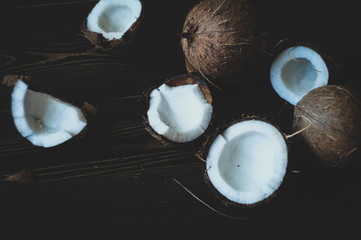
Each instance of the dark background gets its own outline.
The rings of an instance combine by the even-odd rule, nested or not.
[[[184,0],[146,1],[146,12],[136,47],[119,54],[106,53],[95,49],[80,33],[80,25],[92,8],[94,1],[76,1],[66,0],[50,3],[44,0],[18,1],[2,0],[0,7],[0,77],[10,74],[28,75],[32,77],[31,88],[54,94],[75,103],[87,101],[99,109],[99,114],[90,121],[87,135],[50,149],[34,147],[18,133],[13,124],[10,109],[10,89],[0,85],[0,238],[23,239],[145,239],[211,239],[220,237],[288,239],[361,239],[361,199],[360,192],[361,168],[329,169],[322,166],[297,137],[289,139],[289,168],[283,185],[278,195],[267,204],[257,208],[247,209],[223,206],[206,184],[203,177],[204,163],[194,155],[200,148],[200,144],[161,144],[145,131],[140,112],[143,106],[139,99],[144,90],[173,76],[186,72],[179,36],[186,14],[196,1]],[[288,46],[301,42],[306,42],[319,49],[330,69],[330,84],[343,84],[360,93],[361,19],[357,1],[273,1],[260,0],[252,2],[264,22],[268,51],[254,76],[255,83],[239,84],[229,92],[213,90],[215,117],[210,133],[221,124],[246,115],[259,115],[274,123],[286,134],[291,134],[293,107],[278,97],[269,84],[268,73],[269,67],[276,54]],[[23,169],[31,172],[32,180],[22,183],[5,181],[9,176]],[[236,220],[213,211],[206,204],[220,212],[240,219]],[[180,184],[194,194],[187,192]]]

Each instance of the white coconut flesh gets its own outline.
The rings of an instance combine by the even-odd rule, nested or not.
[[[210,148],[206,162],[206,169],[209,179],[214,187],[225,197],[230,200],[239,204],[254,204],[267,198],[275,192],[281,184],[285,175],[287,166],[288,159],[287,147],[283,135],[272,125],[263,121],[255,120],[246,120],[235,124],[228,128],[221,134],[217,136]]]
[[[29,90],[27,84],[20,80],[18,80],[12,92],[12,113],[17,130],[34,145],[44,147],[53,147],[66,141],[81,132],[87,123],[86,119],[81,110],[74,106],[44,93]]]
[[[307,47],[301,46],[292,47],[285,50],[279,54],[272,64],[270,71],[270,77],[271,83],[278,95],[293,105],[296,105],[302,98],[305,95],[310,91],[315,88],[327,85],[329,76],[328,70],[326,64],[318,53]]]
[[[121,39],[125,32],[127,32],[131,26],[135,23],[141,14],[142,6],[140,0],[100,0],[95,6],[90,13],[87,18],[87,29],[94,32],[102,34],[104,38],[109,40],[116,39]]]
[[[149,124],[155,132],[174,142],[188,142],[197,138],[202,135],[208,126],[211,119],[213,108],[211,104],[207,101],[198,84],[190,84],[181,86],[173,87],[164,84],[153,90],[150,95],[149,109],[147,113]]]

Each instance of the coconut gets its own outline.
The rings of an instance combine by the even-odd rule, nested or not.
[[[328,166],[344,166],[349,162],[350,156],[360,148],[361,138],[361,101],[348,89],[342,86],[331,85],[313,89],[299,101],[295,107],[294,114],[294,127],[296,131],[301,131],[300,134],[312,151]]]
[[[191,72],[194,71],[198,72],[211,81],[216,80],[222,81],[232,79],[250,68],[252,64],[256,65],[258,57],[263,50],[265,45],[259,29],[255,21],[255,17],[250,6],[247,1],[241,0],[206,0],[197,4],[191,9],[186,18],[181,36],[181,43],[185,58],[187,70]],[[236,79],[241,81],[241,78]]]
[[[238,206],[258,206],[275,196],[284,180],[288,163],[288,153],[286,141],[284,135],[274,126],[270,123],[263,120],[252,118],[254,119],[245,119],[238,121],[226,126],[225,130],[218,134],[211,143],[206,158],[206,168],[205,172],[206,180],[214,191],[226,205],[232,204]]]
[[[91,11],[88,16],[82,23],[81,30],[85,37],[98,48],[106,50],[113,50],[131,42],[135,36],[141,21],[143,14],[142,8],[143,8],[141,0],[100,0]]]
[[[213,115],[212,98],[210,91],[203,79],[195,74],[183,74],[174,77],[166,81],[162,85],[150,88],[145,94],[147,112],[145,117],[146,121],[146,129],[156,138],[164,142],[174,142],[181,143],[190,142],[196,139],[202,135],[208,127],[211,121]]]
[[[11,112],[14,120],[15,126],[21,135],[32,143],[33,145],[46,148],[58,145],[68,140],[77,135],[84,130],[87,124],[87,120],[85,114],[77,107],[69,103],[44,93],[35,91],[28,89],[28,85],[23,81],[19,79],[15,84],[11,96]]]
[[[295,106],[302,98],[305,95],[310,91],[318,87],[327,85],[329,76],[328,69],[323,59],[317,52],[310,48],[305,46],[295,46],[286,49],[281,52],[272,63],[270,70],[270,80],[273,87],[280,97]]]

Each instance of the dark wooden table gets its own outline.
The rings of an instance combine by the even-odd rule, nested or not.
[[[173,76],[186,72],[179,37],[186,14],[194,4],[192,0],[148,1],[142,34],[137,48],[122,54],[107,53],[96,49],[81,35],[80,26],[95,2],[66,0],[50,2],[43,0],[3,0],[0,4],[0,79],[9,74],[30,75],[32,88],[57,95],[74,102],[87,101],[99,109],[98,114],[89,125],[89,129],[84,138],[49,149],[34,147],[18,133],[13,124],[10,109],[10,89],[0,85],[0,239],[145,239],[210,239],[221,237],[289,239],[361,239],[361,233],[361,168],[343,169],[327,169],[316,163],[318,159],[312,155],[297,137],[290,138],[289,167],[285,181],[278,195],[267,204],[257,209],[240,209],[223,206],[204,182],[204,162],[194,156],[200,145],[161,144],[146,132],[139,113],[143,106],[138,99],[144,90]],[[325,53],[330,71],[330,83],[347,85],[360,93],[361,19],[357,1],[330,2],[326,1],[260,1],[254,1],[256,10],[266,19],[270,51],[255,77],[258,83],[239,85],[235,91],[228,93],[214,91],[216,117],[212,127],[243,115],[259,115],[275,123],[287,134],[291,133],[293,107],[280,100],[269,84],[268,73],[269,65],[277,53],[291,43],[307,41]],[[11,175],[23,170],[31,173],[31,178],[22,183],[8,180]]]

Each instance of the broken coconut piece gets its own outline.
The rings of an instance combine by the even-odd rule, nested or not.
[[[212,99],[208,88],[203,80],[197,76],[192,74],[185,74],[174,77],[151,91],[149,97],[149,105],[147,115],[149,125],[156,134],[164,137],[173,142],[189,142],[196,139],[204,133],[211,121],[213,110],[212,104]]]
[[[288,155],[287,146],[283,134],[274,126],[262,120],[248,119],[233,124],[215,138],[210,147],[206,160],[206,176],[209,181],[215,190],[229,202],[249,206],[254,205],[267,199],[277,191],[283,181],[286,172]]]
[[[279,96],[295,106],[302,98],[306,94],[313,89],[318,87],[327,85],[329,76],[327,67],[324,61],[318,53],[308,47],[302,46],[297,46],[288,48],[279,54],[272,64],[270,71],[270,78],[272,86]]]
[[[33,91],[28,89],[28,85],[19,79],[14,87],[12,94],[12,104],[11,109],[14,120],[15,126],[22,136],[28,139],[33,145],[44,147],[52,147],[62,143],[68,140],[82,131],[87,124],[87,121],[84,115],[80,109],[70,104],[53,97],[47,94]]]
[[[136,29],[139,23],[139,19],[142,12],[142,3],[138,0],[100,0],[94,7],[88,16],[82,27],[82,31],[84,34],[92,43],[101,48],[114,47],[114,46],[123,44],[131,40]]]

